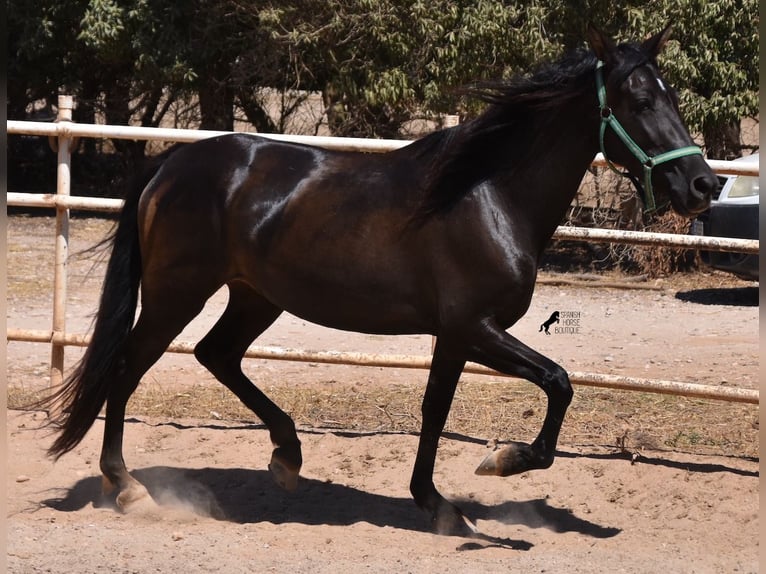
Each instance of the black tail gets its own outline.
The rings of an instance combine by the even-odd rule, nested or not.
[[[59,405],[61,414],[50,423],[60,427],[60,433],[47,452],[57,458],[70,451],[80,443],[96,419],[108,396],[111,384],[119,371],[122,347],[133,326],[141,277],[141,260],[138,231],[138,204],[142,191],[167,158],[177,148],[173,147],[164,154],[153,159],[142,174],[135,178],[127,190],[125,201],[117,226],[111,237],[112,251],[107,268],[90,344],[81,360],[74,368],[60,389],[39,403],[44,406]]]

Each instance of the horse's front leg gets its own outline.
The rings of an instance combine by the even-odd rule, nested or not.
[[[475,474],[506,476],[522,473],[529,470],[547,468],[552,465],[558,438],[565,414],[574,394],[566,371],[554,362],[528,347],[491,322],[484,324],[479,334],[470,346],[469,359],[509,375],[522,377],[535,383],[546,393],[548,400],[547,410],[541,431],[531,445],[523,443],[514,443],[502,449],[491,452],[477,469]]]
[[[446,350],[446,345],[438,338],[434,353],[429,378],[422,405],[422,425],[417,454],[410,485],[410,490],[417,505],[429,515],[433,530],[441,534],[458,535],[470,535],[477,532],[476,527],[467,520],[459,509],[445,499],[437,490],[433,481],[433,474],[439,439],[445,424],[465,361]]]

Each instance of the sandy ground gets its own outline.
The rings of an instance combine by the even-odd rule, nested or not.
[[[125,456],[129,467],[154,498],[125,515],[100,504],[98,461],[101,419],[76,451],[53,463],[43,452],[50,443],[42,413],[8,411],[7,554],[8,572],[344,572],[349,571],[396,572],[755,572],[759,571],[759,459],[735,451],[726,456],[693,454],[670,450],[644,450],[635,462],[609,445],[614,437],[602,437],[587,444],[562,443],[553,468],[504,479],[475,476],[472,471],[487,452],[487,436],[448,435],[442,439],[435,477],[436,486],[476,521],[484,537],[469,539],[433,535],[406,490],[418,437],[408,434],[300,429],[304,450],[303,477],[296,492],[286,493],[276,487],[266,469],[271,448],[266,430],[256,424],[214,419],[131,418],[126,425]],[[527,315],[511,332],[572,371],[586,371],[757,388],[759,367],[757,288],[709,273],[692,279],[651,282],[658,290],[622,290],[540,285]],[[49,270],[53,223],[41,218],[10,218],[9,225],[8,327],[50,329]],[[430,348],[429,337],[376,337],[319,329],[286,314],[258,343],[297,348],[426,355]],[[423,371],[252,361],[246,369],[255,381],[305,385],[325,381],[383,384],[425,380]],[[67,330],[84,333],[94,306],[103,265],[77,257],[72,261]],[[9,342],[7,379],[10,386],[33,388],[47,384],[48,345]],[[166,355],[144,379],[150,384],[215,384],[189,356]],[[106,226],[98,220],[82,220],[73,225],[72,252],[88,247]],[[211,325],[226,299],[222,292],[179,339],[194,341]],[[578,319],[577,332],[539,333],[539,326],[556,309]],[[67,365],[77,359],[80,349],[67,348]]]
[[[11,472],[7,480],[9,511],[8,567],[10,572],[298,572],[302,573],[373,572],[659,572],[758,572],[758,462],[735,458],[704,457],[675,454],[650,455],[635,464],[608,451],[563,447],[553,468],[506,479],[473,476],[472,470],[487,450],[484,444],[461,437],[443,439],[435,479],[441,490],[474,519],[486,538],[473,540],[430,534],[425,519],[410,500],[407,484],[417,438],[410,435],[351,436],[326,432],[301,432],[306,460],[298,489],[291,494],[279,490],[265,469],[270,446],[266,430],[257,427],[186,420],[142,420],[128,423],[126,453],[135,476],[147,486],[158,504],[145,504],[124,515],[111,508],[98,508],[98,429],[75,452],[54,465],[43,456],[44,440],[34,415],[11,413],[9,420]]]

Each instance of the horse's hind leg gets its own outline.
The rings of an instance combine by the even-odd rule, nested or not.
[[[270,326],[283,311],[276,307],[243,283],[233,283],[229,285],[230,295],[226,310],[211,330],[195,348],[195,356],[205,366],[251,410],[262,420],[269,430],[272,442],[275,446],[269,468],[280,486],[289,490],[296,488],[302,460],[300,444],[293,420],[264,394],[246,377],[241,368],[242,359],[251,342]]]
[[[130,504],[147,495],[146,489],[128,473],[122,454],[125,412],[127,403],[145,372],[161,357],[170,343],[202,309],[208,296],[191,297],[187,291],[163,298],[163,304],[153,303],[151,297],[144,296],[144,304],[137,322],[127,339],[122,353],[123,359],[107,397],[104,433],[100,464],[103,475],[103,494],[117,492],[116,503],[124,511]]]

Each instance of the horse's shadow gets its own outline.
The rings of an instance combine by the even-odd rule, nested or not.
[[[745,287],[717,288],[695,289],[676,293],[675,297],[680,300],[686,302],[704,305],[738,306],[745,307],[755,307],[759,306],[759,288],[756,286],[749,286]]]
[[[133,476],[145,485],[154,500],[160,507],[179,508],[204,516],[242,524],[264,522],[276,524],[297,523],[309,525],[350,525],[361,522],[419,532],[430,532],[425,515],[418,510],[411,499],[388,496],[366,492],[353,487],[303,477],[294,492],[286,492],[277,487],[268,471],[237,468],[224,469],[218,468],[186,469],[167,467],[151,467],[133,471]],[[569,509],[552,507],[544,499],[519,502],[507,502],[492,506],[471,500],[457,501],[470,517],[563,532],[574,531],[594,538],[608,538],[618,534],[621,529],[602,526],[575,516]],[[100,477],[89,477],[79,481],[61,497],[44,500],[43,505],[62,512],[73,512],[90,505],[103,506]],[[478,539],[488,544],[527,551],[533,545],[526,541],[478,535]],[[464,549],[474,549],[471,544]]]

